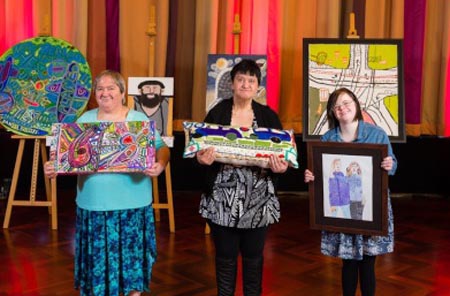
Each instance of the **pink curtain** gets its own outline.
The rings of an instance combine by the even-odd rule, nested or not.
[[[119,35],[119,0],[105,0],[106,10],[106,18],[107,22],[106,33],[106,46],[107,54],[106,67],[111,70],[120,71],[120,58]]]
[[[280,1],[260,0],[256,1],[252,0],[236,0],[234,3],[234,13],[239,15],[241,25],[240,42],[240,54],[262,54],[267,55],[267,104],[274,110],[278,111],[280,66],[281,22],[279,21],[280,13]],[[233,15],[232,21],[235,21]]]
[[[444,136],[450,136],[450,38],[448,38],[447,41],[447,48],[446,73],[445,84],[444,105]]]
[[[426,0],[405,0],[404,5],[404,70],[405,92],[405,97],[407,101],[405,105],[405,114],[406,122],[410,124],[419,124],[421,119],[422,69],[424,40],[425,20],[425,12]]]
[[[35,33],[33,27],[33,0],[5,0],[0,2],[0,55],[3,55],[4,52],[16,44],[24,40],[31,38]]]

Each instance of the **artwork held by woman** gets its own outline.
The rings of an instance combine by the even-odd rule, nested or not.
[[[216,124],[192,122],[184,122],[185,140],[184,158],[194,157],[197,151],[210,147],[215,147],[216,159],[219,162],[238,165],[260,166],[267,169],[270,155],[274,154],[288,162],[291,167],[298,168],[297,155],[297,151],[293,131],[291,130],[280,130],[268,128],[256,128],[225,126]]]
[[[126,122],[107,122],[85,123],[59,123],[52,125],[53,135],[50,151],[51,151],[51,158],[55,160],[55,171],[59,174],[75,174],[99,172],[126,172],[141,171],[152,166],[155,158],[155,125],[153,121],[130,121]]]

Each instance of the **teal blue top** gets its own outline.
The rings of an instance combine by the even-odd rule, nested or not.
[[[138,208],[150,205],[152,202],[152,187],[151,178],[141,173],[95,173],[97,174],[79,175],[77,183],[77,195],[76,200],[77,206],[83,209],[94,211],[99,211],[120,210]],[[98,109],[94,109],[86,112],[77,120],[77,123],[86,122],[97,122]],[[133,110],[129,110],[126,121],[149,121],[148,117],[143,113]],[[159,134],[156,130],[155,144],[157,150],[165,145]]]

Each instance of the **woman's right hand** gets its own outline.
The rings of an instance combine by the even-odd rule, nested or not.
[[[314,175],[310,170],[306,169],[304,173],[304,182],[307,183],[314,181]]]
[[[215,160],[215,154],[214,147],[210,147],[205,149],[204,149],[197,152],[196,155],[197,160],[200,164],[205,165],[211,165]]]
[[[54,161],[47,161],[44,165],[44,173],[46,177],[51,178],[55,178],[57,175],[54,165]]]

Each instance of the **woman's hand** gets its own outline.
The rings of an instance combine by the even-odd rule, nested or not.
[[[215,154],[214,147],[210,147],[205,149],[204,149],[197,152],[196,155],[197,160],[200,164],[205,165],[211,165],[215,160]]]
[[[314,175],[310,170],[306,169],[304,173],[304,182],[307,183],[314,181]]]
[[[269,168],[275,173],[283,173],[287,170],[288,166],[288,162],[283,159],[280,159],[280,158],[272,154],[269,159]]]
[[[393,167],[393,160],[391,156],[387,156],[389,157],[384,158],[382,162],[381,163],[381,168],[382,168],[387,171],[390,171]]]
[[[160,175],[163,170],[164,172],[165,166],[158,162],[155,162],[152,166],[151,168],[147,168],[142,172],[146,175],[152,177],[156,177]]]
[[[55,178],[57,175],[54,165],[54,161],[47,161],[44,165],[44,173],[47,178]]]

